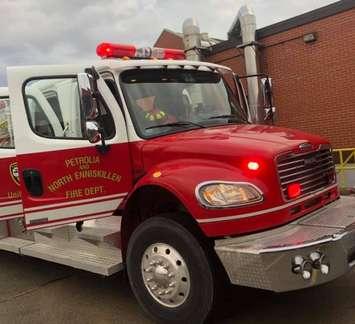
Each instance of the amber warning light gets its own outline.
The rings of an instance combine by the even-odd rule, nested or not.
[[[97,46],[96,52],[99,57],[104,58],[122,58],[145,59],[165,59],[182,60],[186,59],[185,54],[183,50],[163,48],[152,47],[144,47],[138,48],[134,45],[122,44],[106,43],[102,43]]]

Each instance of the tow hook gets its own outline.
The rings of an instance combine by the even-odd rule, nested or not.
[[[304,257],[299,255],[294,257],[292,261],[292,272],[296,274],[300,274],[304,280],[310,280],[312,276],[314,270],[317,270],[321,272],[321,274],[326,275],[330,272],[330,265],[326,262],[326,258],[324,254],[317,251],[315,251],[310,253],[309,257]]]

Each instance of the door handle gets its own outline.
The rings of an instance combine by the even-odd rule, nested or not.
[[[23,171],[23,177],[26,188],[29,193],[33,196],[38,197],[43,195],[43,191],[42,178],[40,172],[37,170],[31,169],[27,169]]]

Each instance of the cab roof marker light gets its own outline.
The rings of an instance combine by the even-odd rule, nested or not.
[[[126,57],[139,59],[158,59],[167,60],[171,59],[176,60],[182,60],[186,59],[185,54],[183,50],[163,48],[157,48],[145,47],[137,48],[136,46],[127,44],[105,43],[98,44],[96,51],[97,55],[102,58],[121,58]]]

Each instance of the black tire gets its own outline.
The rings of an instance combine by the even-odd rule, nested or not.
[[[178,223],[170,219],[161,217],[154,217],[148,219],[138,226],[130,238],[127,251],[127,271],[131,287],[137,299],[141,306],[156,322],[163,323],[192,323],[196,324],[205,322],[213,307],[216,290],[216,282],[211,259],[199,242],[187,229]],[[141,268],[141,264],[144,253],[149,246],[158,243],[163,243],[168,244],[180,253],[188,268],[190,279],[190,290],[187,299],[179,306],[172,308],[162,305],[154,299],[144,284]]]

